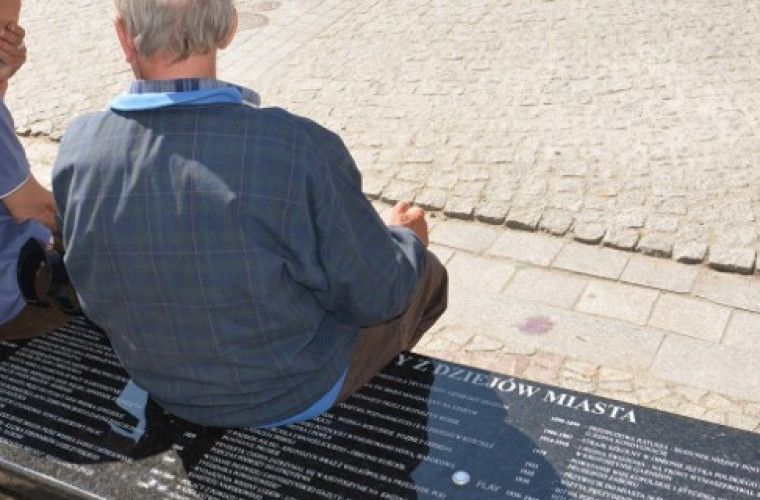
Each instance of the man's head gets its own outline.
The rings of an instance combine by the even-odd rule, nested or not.
[[[0,0],[0,26],[6,26],[10,22],[18,22],[21,6],[21,0]]]
[[[122,43],[131,42],[136,56],[146,59],[150,59],[158,55],[167,57],[174,61],[183,61],[192,56],[208,54],[218,48],[225,48],[230,42],[237,26],[237,16],[234,5],[234,0],[114,0],[117,11],[117,30],[124,30],[119,33]]]

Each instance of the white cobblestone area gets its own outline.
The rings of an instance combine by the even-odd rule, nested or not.
[[[536,233],[499,230],[485,225],[435,218],[430,238],[433,250],[448,268],[451,286],[448,311],[416,348],[425,354],[506,374],[760,433],[760,283],[755,276],[742,276],[608,248],[597,248]]]
[[[367,174],[369,193],[391,200],[414,197],[418,203],[453,216],[571,235],[579,239],[689,261],[708,259],[714,266],[751,273],[758,245],[758,218],[760,211],[758,152],[758,97],[757,24],[759,4],[745,1],[625,2],[608,0],[539,2],[527,1],[429,1],[410,9],[408,2],[366,2],[259,81],[267,100],[287,103],[342,130]]]
[[[756,271],[760,209],[760,126],[759,3],[747,0],[637,1],[611,0],[538,1],[534,0],[424,0],[412,3],[401,0],[287,0],[280,2],[238,1],[243,25],[239,38],[220,60],[221,75],[261,91],[265,104],[285,107],[323,122],[343,135],[363,170],[368,194],[390,201],[406,198],[451,217],[501,224],[689,262],[704,262],[718,269],[747,273]],[[83,111],[102,108],[131,78],[111,32],[111,2],[80,0],[65,2],[26,0],[23,20],[29,32],[29,64],[20,74],[10,98],[21,133],[59,137],[69,118]]]

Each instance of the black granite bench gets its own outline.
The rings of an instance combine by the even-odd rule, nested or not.
[[[224,430],[193,425],[165,413],[129,381],[102,332],[80,319],[45,337],[21,342],[0,342],[0,479],[6,492],[28,498],[70,498],[355,499],[378,498],[413,499],[585,499],[760,498],[760,436],[417,355],[406,353],[344,405],[310,422],[272,430]]]

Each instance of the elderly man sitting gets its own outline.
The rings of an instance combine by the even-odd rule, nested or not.
[[[67,250],[65,262],[85,314],[105,330],[126,370],[164,408],[193,422],[224,427],[282,425],[314,417],[350,396],[403,350],[411,349],[446,308],[447,278],[445,269],[427,249],[427,224],[422,210],[400,202],[383,223],[362,192],[360,172],[339,137],[316,123],[280,109],[260,107],[257,93],[216,79],[216,55],[233,40],[238,18],[232,0],[117,0],[116,31],[127,60],[136,77],[127,94],[115,98],[107,111],[80,117],[66,131],[54,169],[53,184]]]

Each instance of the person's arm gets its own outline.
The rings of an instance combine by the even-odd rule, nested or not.
[[[25,31],[15,23],[11,22],[0,30],[0,98],[4,98],[8,85],[8,81],[26,61],[26,55],[27,51],[24,43]]]
[[[54,233],[58,231],[58,224],[55,216],[56,212],[56,206],[52,193],[46,189],[30,174],[27,180],[17,189],[0,200],[14,219],[19,222],[24,222],[30,220],[37,220],[53,231]]]
[[[427,237],[427,224],[422,210],[402,203],[396,206],[385,223],[361,191],[361,177],[351,155],[337,136],[326,135],[318,138],[318,143],[325,152],[322,181],[312,198],[315,202],[313,214],[316,222],[319,259],[327,274],[330,283],[325,290],[316,291],[315,295],[324,308],[362,326],[377,324],[401,314],[411,301],[426,265],[425,248]]]
[[[14,219],[19,222],[24,222],[30,220],[36,220],[42,223],[53,231],[57,231],[58,226],[55,216],[56,211],[54,199],[51,192],[40,185],[38,181],[30,174],[27,179],[14,190],[0,200]],[[12,22],[0,29],[0,98],[4,97],[9,80],[26,61],[26,48],[24,44],[25,30]],[[18,141],[14,138],[9,147],[20,152],[17,154],[23,157],[23,151]],[[10,136],[14,133],[10,124],[8,129],[3,128],[2,132]]]

